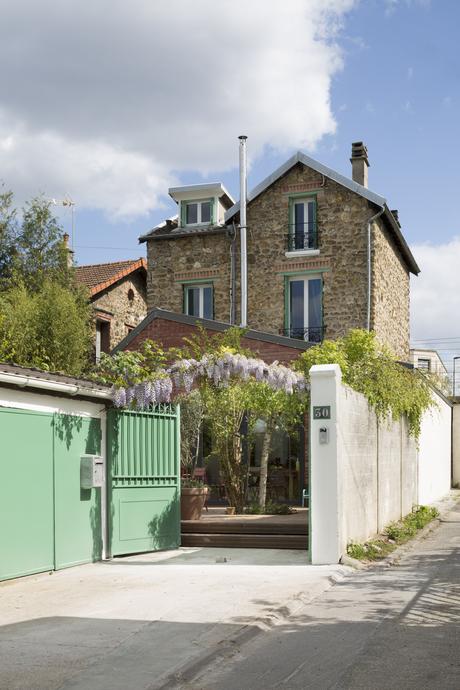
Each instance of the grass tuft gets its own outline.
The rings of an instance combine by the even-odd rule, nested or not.
[[[439,512],[435,507],[419,506],[401,520],[390,523],[385,529],[382,536],[367,541],[361,544],[350,542],[347,547],[347,552],[349,556],[361,561],[374,561],[382,559],[392,552],[398,545],[406,543],[410,539],[421,529],[434,519],[439,516]]]

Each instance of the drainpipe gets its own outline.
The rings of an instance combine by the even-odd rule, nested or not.
[[[368,220],[367,233],[367,284],[367,325],[366,327],[369,332],[371,330],[370,326],[371,318],[371,294],[372,284],[371,286],[372,278],[371,255],[372,246],[371,248],[371,233],[372,223],[384,213],[385,209],[384,207],[381,207],[380,211],[373,216]]]
[[[241,267],[241,328],[247,327],[247,233],[246,218],[247,196],[247,168],[246,145],[247,136],[242,135],[238,137],[240,141],[239,152],[240,190],[240,245]]]

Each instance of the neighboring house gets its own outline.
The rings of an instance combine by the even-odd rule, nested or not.
[[[410,349],[410,361],[415,368],[421,369],[442,377],[447,377],[448,373],[446,368],[437,351],[436,350],[420,349]]]
[[[100,264],[79,266],[75,269],[78,282],[87,286],[90,290],[91,300],[95,313],[95,351],[96,361],[100,356],[101,352],[109,352],[139,324],[145,317],[147,313],[146,288],[146,261],[143,257],[139,259]]]
[[[298,152],[248,193],[247,223],[248,291],[248,325],[258,331],[313,343],[343,335],[351,328],[369,328],[401,358],[407,360],[409,356],[409,308],[410,274],[419,274],[419,268],[402,234],[397,212],[390,210],[385,199],[367,188],[367,148],[358,141],[352,148],[352,180]],[[239,287],[239,206],[220,182],[171,188],[168,192],[178,205],[178,214],[157,226],[139,239],[147,244],[147,301],[149,311],[156,309],[228,323],[239,323],[240,300]]]
[[[448,372],[441,358],[436,350],[420,349],[410,349],[410,362],[416,368],[433,375],[437,380],[437,384],[444,394],[450,395],[452,386],[451,385]]]

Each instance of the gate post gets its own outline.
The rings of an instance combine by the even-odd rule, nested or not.
[[[310,551],[312,564],[337,564],[342,554],[341,533],[341,507],[338,429],[340,388],[342,377],[340,367],[336,364],[314,365],[310,370],[311,393],[310,412],[311,457],[310,462]]]

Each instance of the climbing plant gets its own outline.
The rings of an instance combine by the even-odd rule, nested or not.
[[[334,341],[328,340],[304,352],[295,363],[294,367],[308,378],[310,367],[316,364],[336,363],[340,365],[343,382],[364,395],[380,419],[390,417],[396,420],[405,415],[408,420],[410,434],[417,438],[420,433],[421,420],[424,412],[434,404],[429,379],[415,371],[406,367],[398,362],[387,348],[379,344],[374,333],[359,329],[353,329],[345,336]]]

